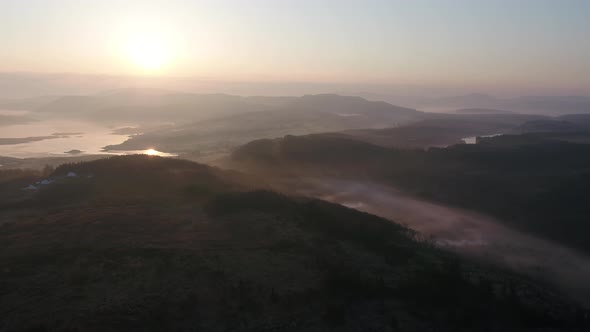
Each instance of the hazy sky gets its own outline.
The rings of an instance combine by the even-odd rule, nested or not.
[[[563,91],[590,92],[590,1],[586,0],[344,0],[168,0],[164,1],[66,0],[0,0],[0,71],[57,72],[110,74],[144,74],[170,76],[190,76],[230,79],[449,85],[487,87],[506,86],[559,89]]]

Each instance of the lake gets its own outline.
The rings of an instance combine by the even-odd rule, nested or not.
[[[473,136],[462,138],[462,142],[463,140],[465,143],[466,144],[476,144],[477,142],[477,138],[480,137],[493,137],[503,135],[501,134],[493,134],[491,135],[485,135]]]
[[[123,125],[115,127],[74,120],[34,120],[28,123],[0,126],[0,156],[20,158],[66,156],[86,154],[108,154],[112,155],[123,154],[148,153],[165,156],[172,156],[174,155],[151,150],[118,151],[110,152],[101,151],[104,146],[119,144],[128,139],[128,135],[113,134],[113,130],[122,127],[129,127],[134,125]],[[0,110],[0,114],[17,116],[26,115],[26,112]],[[77,152],[76,149],[82,153],[65,153],[69,151]]]

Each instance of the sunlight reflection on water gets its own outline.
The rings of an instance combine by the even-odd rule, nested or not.
[[[476,144],[477,142],[477,138],[480,137],[491,137],[500,136],[503,134],[493,134],[491,135],[487,135],[473,136],[462,138],[462,139],[465,143],[466,144]]]
[[[179,155],[175,154],[169,153],[159,151],[154,149],[149,149],[145,150],[134,150],[114,151],[109,152],[112,154],[122,154],[126,155],[131,154],[143,154],[151,156],[170,157],[175,157]]]
[[[0,156],[22,158],[45,157],[61,157],[99,154],[110,155],[143,154],[166,157],[172,157],[177,155],[154,150],[156,149],[138,150],[104,151],[103,146],[121,144],[131,136],[114,133],[115,128],[80,121],[58,120],[50,120],[48,121],[35,121],[30,123],[4,126],[0,127],[0,138],[41,138],[38,140],[16,144],[0,145]]]

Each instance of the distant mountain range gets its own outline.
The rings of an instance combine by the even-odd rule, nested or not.
[[[481,109],[496,110],[493,112],[499,112],[506,111],[537,114],[552,115],[561,115],[573,113],[590,113],[590,96],[525,96],[513,98],[501,98],[486,94],[469,94],[467,95],[431,98],[420,97],[386,96],[382,95],[378,98],[393,103],[404,105],[422,110],[434,110],[451,112],[458,109]]]
[[[7,91],[23,89],[27,91],[38,91],[36,95],[45,95],[45,97],[19,99],[11,97],[21,95],[21,93],[10,93],[5,96],[0,96],[0,109],[11,109],[36,108],[61,97],[57,91],[68,91],[73,96],[90,95],[97,97],[111,97],[104,100],[86,101],[91,110],[97,106],[93,103],[103,103],[108,106],[108,99],[112,101],[129,99],[121,107],[140,106],[139,99],[144,99],[149,107],[150,102],[155,102],[153,106],[157,108],[164,102],[175,104],[185,104],[192,97],[196,99],[195,94],[176,92],[172,89],[150,88],[129,88],[113,89],[91,95],[92,81],[100,83],[94,88],[100,90],[100,86],[121,86],[130,85],[126,78],[116,77],[100,77],[68,75],[47,75],[42,83],[34,74],[0,74],[0,87]],[[552,115],[560,115],[574,113],[590,113],[590,96],[577,95],[551,96],[524,96],[512,98],[502,98],[483,93],[477,93],[453,96],[429,97],[428,93],[407,95],[394,91],[388,93],[352,92],[348,89],[338,94],[359,96],[372,101],[381,101],[397,105],[401,105],[420,110],[444,110],[450,112],[460,109],[492,109],[498,111],[506,111]],[[281,106],[298,97],[248,97],[248,103],[261,104],[271,106]],[[65,86],[73,86],[76,81],[85,82],[74,89],[64,89],[41,87],[46,83],[50,85],[57,82],[58,87]],[[339,91],[328,87],[317,86],[315,91]],[[169,95],[171,96],[157,102],[154,97]],[[67,112],[68,101],[61,101],[65,107]],[[200,82],[200,86],[204,86],[208,82]],[[216,94],[200,94],[212,96]],[[216,91],[226,91],[220,88]],[[149,86],[155,84],[143,84]],[[263,89],[259,91],[270,91]]]
[[[514,112],[503,110],[492,109],[480,108],[465,108],[463,109],[459,109],[455,111],[455,113],[460,114],[499,114],[514,113]]]
[[[356,97],[333,95],[309,95],[301,97],[240,97],[217,95],[218,101],[227,98],[228,103],[220,102],[220,105],[229,105],[224,111],[208,112],[209,118],[204,118],[198,112],[199,108],[193,106],[194,113],[183,113],[185,120],[170,128],[148,132],[143,135],[133,137],[124,143],[116,146],[107,146],[108,150],[131,150],[142,149],[147,146],[163,151],[184,152],[198,150],[208,146],[235,146],[247,141],[259,138],[282,136],[288,134],[304,134],[365,128],[380,128],[395,127],[401,124],[419,120],[424,117],[424,113],[411,109],[396,106],[383,102],[375,102]],[[211,98],[207,96],[199,98]],[[174,118],[172,114],[169,119]]]

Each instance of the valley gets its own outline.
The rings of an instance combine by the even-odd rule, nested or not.
[[[502,222],[476,212],[444,205],[408,195],[391,187],[365,181],[318,178],[303,179],[298,183],[289,183],[285,187],[296,188],[295,192],[308,196],[315,197],[379,216],[399,223],[417,231],[424,238],[432,241],[441,247],[476,259],[490,262],[533,277],[543,279],[557,285],[572,296],[586,304],[590,304],[590,288],[587,281],[590,276],[590,257],[555,243],[504,226]]]
[[[535,331],[539,321],[564,331],[585,327],[590,303],[590,260],[587,256],[585,210],[582,194],[589,164],[587,115],[557,117],[476,109],[446,114],[424,112],[360,98],[328,94],[288,98],[177,94],[155,91],[134,91],[120,91],[97,96],[53,98],[39,101],[27,112],[31,124],[4,123],[12,137],[3,138],[0,163],[0,239],[5,245],[0,254],[9,266],[0,277],[0,289],[5,293],[0,308],[8,317],[0,326],[6,330],[57,329],[101,330],[107,323],[122,328],[151,325],[157,330],[198,326],[203,330],[326,330],[343,326],[387,330],[427,330],[437,326],[449,331],[486,326],[498,331],[513,329]],[[144,112],[147,106],[170,110],[169,122],[159,122],[148,114],[131,124],[127,112]],[[38,317],[24,322],[18,315],[36,311]],[[215,110],[203,115],[189,111],[201,107]],[[44,295],[28,293],[28,284],[35,285]],[[73,105],[84,104],[85,112],[75,113]],[[198,318],[185,315],[184,311],[199,312]],[[236,320],[223,322],[229,312]],[[125,107],[126,117],[116,116]]]

